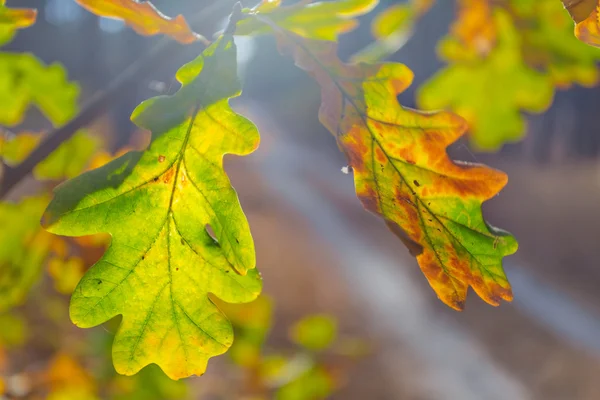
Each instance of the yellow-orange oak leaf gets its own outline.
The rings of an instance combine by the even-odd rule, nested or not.
[[[89,11],[97,15],[110,18],[122,19],[139,34],[149,36],[160,34],[165,34],[183,44],[188,44],[197,40],[201,37],[192,31],[188,25],[184,17],[180,15],[172,19],[164,15],[150,2],[140,2],[133,0],[76,0],[76,2]]]
[[[600,47],[600,0],[596,0],[596,5],[591,12],[588,17],[581,21],[576,23],[575,30],[575,35],[578,39],[587,44],[596,47]]]
[[[402,107],[395,97],[410,85],[414,75],[405,65],[394,63],[349,65],[339,61],[334,43],[308,40],[281,28],[278,33],[281,50],[292,54],[297,65],[313,76],[322,88],[322,100],[319,119],[336,138],[340,148],[347,156],[354,173],[356,193],[366,209],[384,218],[388,227],[408,245],[433,289],[442,301],[454,309],[461,310],[464,306],[467,290],[470,285],[479,296],[491,305],[499,305],[500,300],[512,301],[511,288],[502,268],[502,257],[517,251],[517,242],[510,234],[490,226],[483,220],[481,203],[496,195],[507,183],[506,174],[482,165],[453,162],[446,153],[446,148],[466,132],[466,124],[462,118],[449,112],[425,113]]]

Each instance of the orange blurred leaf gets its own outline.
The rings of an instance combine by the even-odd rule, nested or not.
[[[585,43],[596,47],[600,47],[600,0],[595,0],[597,2],[591,13],[583,20],[577,23],[575,27],[575,36],[580,40]]]
[[[594,9],[597,5],[597,0],[562,0],[564,6],[567,10],[575,22],[579,23],[588,18]]]
[[[27,9],[7,8],[5,5],[5,0],[0,0],[0,29],[19,29],[26,28],[32,25],[36,22],[37,10],[33,9]]]
[[[348,65],[339,61],[334,44],[305,39],[289,31],[278,29],[282,49],[292,53],[297,65],[315,78],[322,88],[322,102],[319,116],[321,121],[335,136],[342,151],[346,154],[353,169],[357,195],[366,209],[384,218],[388,226],[411,250],[432,287],[443,302],[458,310],[463,309],[468,287],[472,286],[478,295],[492,305],[499,305],[500,300],[512,301],[512,292],[502,267],[502,257],[517,250],[517,241],[507,233],[489,226],[482,218],[481,203],[496,195],[508,181],[505,174],[482,165],[453,162],[446,153],[446,147],[463,135],[467,124],[459,116],[447,112],[425,113],[403,108],[395,97],[410,85],[414,75],[405,65],[393,63]]]
[[[163,14],[150,2],[138,2],[134,0],[76,0],[78,4],[95,14],[100,16],[119,19],[123,20],[141,35],[150,36],[158,34],[164,34],[169,36],[181,43],[188,44],[197,40],[202,37],[191,30],[183,16],[179,15],[173,19],[168,17]]]

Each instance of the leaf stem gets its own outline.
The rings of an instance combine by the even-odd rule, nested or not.
[[[67,123],[49,133],[36,149],[21,163],[15,167],[3,166],[3,177],[0,186],[0,199],[2,199],[42,161],[61,145],[65,141],[71,138],[76,132],[89,124],[102,115],[109,106],[116,101],[137,82],[150,74],[164,64],[172,61],[183,50],[191,48],[198,52],[198,46],[206,47],[205,41],[200,40],[194,45],[181,46],[169,38],[164,38],[159,41],[149,52],[134,62],[111,82],[106,89],[98,92],[83,106],[79,114]],[[232,1],[219,0],[203,9],[190,22],[200,24],[207,23],[215,18],[214,14],[231,6]]]

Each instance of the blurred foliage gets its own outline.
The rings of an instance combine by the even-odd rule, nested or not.
[[[598,84],[597,63],[600,59],[600,51],[582,42],[595,45],[594,38],[598,36],[597,0],[572,1],[564,0],[564,5],[555,0],[458,0],[455,20],[452,24],[448,36],[441,40],[438,47],[438,56],[449,64],[421,87],[417,100],[419,107],[426,109],[446,108],[455,111],[469,121],[471,143],[477,150],[496,151],[504,144],[522,139],[526,129],[526,121],[521,112],[539,113],[546,110],[551,104],[555,88],[564,89],[576,84],[588,87]],[[372,29],[377,40],[371,45],[354,56],[355,61],[374,61],[392,54],[400,48],[394,45],[390,51],[384,51],[388,46],[384,33],[395,32],[396,42],[402,47],[414,24],[423,16],[415,11],[411,2],[393,6],[382,12],[381,17],[374,19]],[[577,22],[574,35],[570,11]],[[430,9],[430,2],[424,10]]]
[[[56,239],[42,229],[39,224],[39,219],[49,200],[47,195],[36,196],[22,200],[19,204],[0,203],[0,222],[1,226],[10,228],[0,230],[0,275],[0,312],[5,311],[15,305],[23,302],[33,284],[37,281],[44,262],[51,250],[52,242]]]
[[[312,315],[297,322],[291,329],[291,336],[294,342],[312,351],[319,351],[328,348],[337,336],[337,323],[331,316],[325,315]]]
[[[66,72],[62,66],[55,63],[47,67],[33,55],[29,54],[0,53],[0,124],[7,126],[14,126],[21,123],[28,108],[33,104],[56,126],[62,125],[75,115],[78,110],[77,101],[79,94],[78,84],[68,81]]]
[[[380,12],[373,20],[371,24],[371,32],[375,41],[352,56],[351,60],[354,62],[374,62],[388,57],[400,50],[408,40],[412,37],[415,26],[419,20],[430,8],[433,4],[435,0],[412,0],[406,3],[395,4]]]
[[[11,40],[18,29],[27,28],[35,23],[37,15],[37,11],[32,9],[18,9],[5,7],[6,0],[0,0],[0,47]]]
[[[289,326],[289,341],[297,345],[292,351],[274,348],[268,345],[268,338],[273,322],[273,301],[263,295],[252,303],[246,304],[230,304],[218,301],[218,306],[225,311],[233,323],[235,332],[235,341],[229,353],[231,360],[236,364],[245,368],[247,393],[252,394],[254,399],[311,400],[326,399],[343,385],[343,377],[355,361],[363,356],[368,352],[366,344],[361,340],[339,337],[337,331],[337,321],[333,316],[322,314],[308,315]]]
[[[115,156],[102,150],[100,140],[80,131],[35,167],[33,192],[15,202],[0,201],[0,280],[0,396],[58,400],[132,399],[147,400],[197,398],[201,385],[168,379],[204,373],[207,358],[231,348],[223,385],[215,387],[224,398],[303,400],[326,399],[343,385],[351,365],[369,351],[364,341],[342,336],[336,319],[325,314],[309,315],[290,324],[286,341],[272,339],[274,320],[273,301],[264,295],[249,304],[224,303],[254,299],[261,289],[260,278],[254,267],[254,249],[248,226],[222,166],[223,153],[247,154],[256,148],[259,139],[253,125],[228,107],[228,100],[241,92],[236,76],[236,50],[228,34],[176,74],[182,87],[174,96],[160,96],[143,103],[132,115],[137,125],[153,130],[152,144],[143,152],[120,150]],[[289,6],[278,0],[263,0],[254,9],[245,9],[236,29],[238,35],[273,33],[279,40],[280,48],[292,54],[298,66],[313,76],[322,87],[321,121],[334,134],[354,173],[357,194],[366,208],[380,215],[415,255],[432,287],[444,303],[461,310],[470,285],[490,305],[513,297],[501,265],[502,257],[516,250],[516,241],[507,233],[487,225],[479,210],[482,202],[496,194],[506,182],[505,174],[483,167],[450,162],[445,148],[466,130],[462,118],[448,112],[422,113],[399,106],[396,96],[410,85],[413,73],[401,64],[374,64],[398,51],[411,37],[418,22],[433,8],[435,0],[410,0],[379,11],[370,25],[374,42],[352,57],[353,64],[343,64],[336,56],[337,37],[357,27],[357,18],[375,9],[378,0],[301,1]],[[437,50],[447,65],[419,89],[417,102],[426,109],[449,108],[469,121],[472,145],[481,150],[493,150],[521,138],[527,124],[522,112],[542,112],[550,106],[554,91],[575,85],[597,85],[600,50],[586,45],[600,46],[599,0],[563,1],[566,11],[558,0],[457,0],[456,18]],[[35,107],[53,128],[63,125],[77,114],[79,89],[60,64],[45,65],[33,55],[2,52],[0,58],[0,154],[5,168],[21,164],[48,134],[23,131],[21,124]],[[164,34],[181,43],[207,40],[193,32],[182,15],[170,20],[148,2],[76,0],[81,6],[98,15],[121,19],[142,35]],[[110,241],[109,235],[63,239],[41,230],[39,221],[53,185],[90,169],[97,169],[59,187],[47,220],[56,232],[74,235],[110,230],[119,239],[93,270],[86,272]],[[35,23],[36,10],[7,8],[0,0],[0,46],[9,42],[17,30]],[[67,321],[65,297],[75,291],[70,316],[81,326],[102,325],[102,329],[83,332],[71,329]],[[182,211],[183,234],[177,229],[173,210]],[[110,361],[111,350],[118,370],[135,376],[118,376]],[[190,279],[200,265],[209,267],[200,272],[198,284]],[[172,270],[189,273],[176,283]],[[43,356],[32,363],[27,354],[35,352]],[[187,147],[196,159],[186,160]],[[130,288],[115,291],[124,281]],[[148,268],[133,273],[139,263]],[[109,319],[123,313],[123,320]]]
[[[471,139],[478,148],[496,150],[506,142],[520,139],[525,131],[525,120],[519,111],[542,112],[552,103],[553,87],[549,77],[525,65],[520,49],[519,36],[508,15],[499,11],[492,20],[497,30],[495,43],[485,57],[478,57],[472,48],[464,48],[463,43],[455,38],[446,39],[439,47],[441,58],[454,63],[439,72],[420,88],[418,95],[419,106],[425,109],[450,108],[466,119],[471,127]]]

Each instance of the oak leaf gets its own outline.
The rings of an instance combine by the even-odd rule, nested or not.
[[[168,376],[175,379],[205,372],[208,358],[226,352],[233,340],[231,324],[208,297],[209,293],[227,302],[249,302],[261,292],[262,281],[255,267],[254,245],[246,219],[223,167],[223,154],[247,155],[257,147],[259,140],[258,132],[250,121],[233,112],[228,104],[229,98],[239,95],[241,89],[236,74],[236,49],[231,36],[225,36],[218,40],[199,57],[181,68],[176,75],[182,86],[174,96],[160,96],[143,102],[132,114],[132,120],[139,126],[152,131],[152,143],[144,152],[132,151],[100,168],[86,173],[58,187],[43,219],[43,225],[54,234],[79,236],[105,232],[112,234],[112,242],[105,254],[83,277],[72,296],[70,314],[74,323],[82,328],[96,326],[118,315],[124,316],[113,345],[113,361],[119,373],[131,375],[150,363],[157,363]]]
[[[443,302],[458,310],[463,308],[469,285],[489,304],[498,305],[502,299],[509,301],[513,298],[511,289],[502,267],[502,257],[517,250],[517,241],[507,233],[488,225],[482,217],[481,203],[497,194],[507,182],[506,174],[481,165],[453,162],[446,153],[446,147],[460,137],[466,129],[465,121],[456,115],[447,112],[425,113],[405,108],[398,104],[397,95],[405,90],[412,81],[413,74],[405,65],[392,63],[351,65],[340,62],[333,43],[306,39],[280,27],[264,18],[264,22],[277,29],[282,50],[292,54],[297,66],[307,71],[321,86],[322,100],[319,116],[321,122],[335,137],[341,150],[347,155],[354,174],[356,193],[366,209],[385,219],[387,226],[411,248],[431,286]]]
[[[192,31],[183,16],[179,15],[173,19],[168,17],[163,14],[149,1],[141,2],[134,0],[76,0],[76,2],[89,11],[97,15],[110,18],[122,19],[138,33],[142,35],[150,36],[158,34],[163,34],[167,35],[181,43],[188,44],[197,40],[201,37]]]

